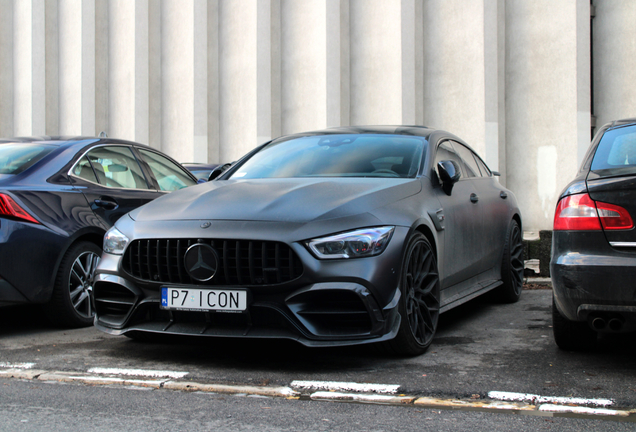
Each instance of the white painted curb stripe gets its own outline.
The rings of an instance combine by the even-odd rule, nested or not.
[[[488,398],[506,401],[513,401],[526,402],[536,404],[548,403],[565,404],[587,405],[600,406],[610,406],[614,404],[614,401],[610,399],[592,399],[568,397],[543,396],[532,394],[514,393],[510,392],[492,391],[488,393]]]
[[[409,404],[416,398],[411,396],[395,396],[372,394],[367,394],[347,393],[328,391],[321,391],[310,394],[310,399],[315,400],[344,401],[367,403],[394,404]]]
[[[606,415],[621,416],[625,417],[630,415],[630,411],[618,410],[614,410],[599,408],[594,408],[575,406],[568,406],[558,405],[544,404],[539,407],[539,411],[547,412],[562,413],[572,413],[592,415]]]
[[[35,367],[35,363],[18,363],[4,362],[0,362],[0,367],[3,368],[12,368],[27,369],[31,369],[34,365]]]
[[[89,369],[88,373],[102,374],[107,375],[115,375],[138,376],[142,376],[158,378],[171,378],[175,379],[182,378],[188,374],[188,372],[165,371],[134,369],[105,368],[100,368],[98,367]]]
[[[289,386],[297,390],[317,390],[349,392],[371,393],[390,394],[396,394],[400,386],[401,385],[374,384],[343,382],[319,381],[302,381],[294,380]]]

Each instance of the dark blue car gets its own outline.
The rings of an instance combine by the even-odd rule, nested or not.
[[[0,306],[25,303],[43,304],[47,315],[57,326],[76,327],[89,325],[93,322],[92,289],[93,273],[100,259],[103,235],[121,215],[168,192],[196,184],[197,180],[192,174],[166,155],[146,145],[116,139],[88,137],[37,137],[0,140]]]

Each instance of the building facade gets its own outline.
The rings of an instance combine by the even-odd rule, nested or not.
[[[596,126],[617,118],[636,116],[635,80],[636,70],[636,2],[629,0],[430,0],[0,0],[0,136],[53,135],[96,135],[105,130],[109,136],[147,143],[183,162],[231,162],[259,144],[279,135],[340,125],[417,124],[449,130],[464,139],[483,156],[491,168],[501,172],[500,181],[516,193],[523,211],[525,231],[551,229],[556,199],[563,186],[574,176]]]

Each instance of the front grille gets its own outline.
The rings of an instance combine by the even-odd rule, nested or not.
[[[299,258],[289,246],[283,243],[271,241],[230,240],[220,239],[150,239],[133,241],[126,250],[123,260],[123,270],[135,278],[153,282],[179,284],[216,285],[230,286],[237,285],[265,285],[278,284],[294,280],[302,274],[303,268]],[[217,273],[211,280],[203,282],[192,279],[187,272],[184,263],[184,256],[188,248],[197,242],[212,246],[219,258]]]

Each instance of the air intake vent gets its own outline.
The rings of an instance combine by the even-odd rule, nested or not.
[[[302,263],[292,249],[284,243],[268,241],[197,239],[146,239],[133,241],[126,250],[123,260],[123,268],[127,273],[136,278],[148,281],[162,283],[230,286],[241,285],[245,286],[278,284],[288,282],[300,277],[303,271]],[[189,247],[197,243],[208,244],[215,250],[219,258],[216,275],[209,281],[202,282],[192,279],[187,272],[184,263],[184,256]]]

